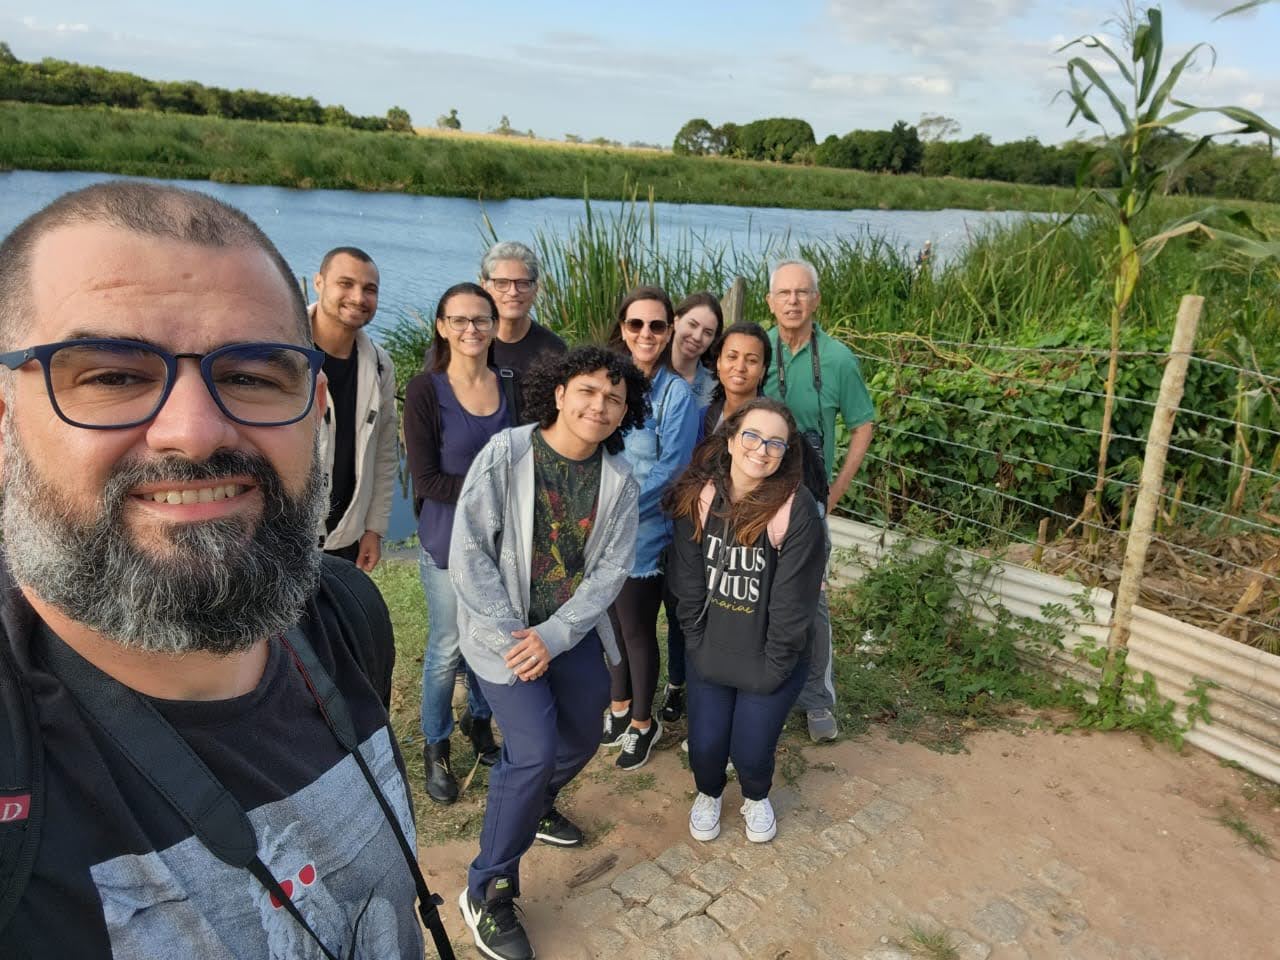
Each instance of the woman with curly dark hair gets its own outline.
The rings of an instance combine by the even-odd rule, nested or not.
[[[621,452],[623,432],[644,421],[646,379],[627,358],[598,347],[578,347],[562,357],[545,358],[526,375],[525,414],[536,422],[499,432],[476,456],[458,498],[450,550],[450,574],[457,596],[462,649],[504,734],[501,758],[491,773],[479,851],[458,904],[478,946],[487,957],[523,958],[534,956],[513,904],[520,891],[519,862],[535,839],[562,847],[582,844],[583,832],[554,807],[557,796],[599,749],[598,723],[610,695],[604,654],[615,664],[620,657],[608,610],[631,569],[638,517],[638,486]]]
[[[719,835],[721,804],[729,759],[736,768],[744,800],[742,811],[748,841],[765,843],[776,834],[776,820],[769,798],[777,743],[786,717],[805,682],[827,549],[825,530],[814,499],[802,483],[801,439],[790,411],[782,403],[761,397],[741,407],[696,449],[692,463],[664,501],[676,522],[668,575],[687,642],[689,759],[699,793],[690,812],[690,833],[703,842]]]
[[[615,764],[623,770],[635,770],[645,764],[662,733],[662,723],[652,714],[660,667],[656,622],[665,589],[661,560],[671,536],[671,523],[661,510],[661,498],[687,462],[698,437],[699,410],[689,384],[672,366],[672,325],[675,313],[668,295],[659,287],[644,286],[632,290],[621,302],[608,345],[628,356],[650,380],[649,395],[652,413],[641,426],[625,435],[625,454],[640,485],[639,514],[635,562],[611,612],[615,631],[620,635],[621,663],[611,668],[611,701],[600,743],[622,748]]]

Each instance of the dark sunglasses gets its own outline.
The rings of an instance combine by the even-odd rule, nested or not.
[[[667,320],[663,319],[659,319],[646,321],[638,318],[628,318],[623,321],[623,325],[630,332],[635,333],[639,333],[647,326],[651,332],[657,335],[661,335],[666,333],[670,326]]]

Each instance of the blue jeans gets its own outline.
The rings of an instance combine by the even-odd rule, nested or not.
[[[802,658],[778,688],[769,694],[751,694],[701,678],[692,660],[688,664],[688,690],[687,697],[689,760],[698,790],[709,796],[720,797],[726,782],[726,762],[732,758],[745,799],[763,800],[769,795],[774,771],[776,747],[785,721],[809,673],[809,663]]]
[[[546,673],[535,680],[501,684],[479,681],[493,706],[503,733],[501,760],[491,771],[479,852],[468,871],[468,887],[473,897],[481,900],[491,877],[510,877],[517,897],[520,892],[519,863],[534,841],[538,821],[551,810],[558,793],[592,758],[600,745],[600,720],[609,700],[609,678],[598,634],[593,629],[575,646],[553,658]]]
[[[460,636],[457,625],[457,598],[447,570],[437,567],[427,552],[420,548],[419,566],[428,612],[428,638],[423,660],[421,727],[428,744],[434,744],[447,740],[453,731],[452,698],[456,674],[462,660],[459,644]],[[473,717],[483,720],[491,717],[492,712],[473,673],[467,668],[468,709]]]

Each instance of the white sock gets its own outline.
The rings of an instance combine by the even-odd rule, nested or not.
[[[611,714],[614,718],[621,719],[629,714],[629,709],[624,709],[621,711],[615,711],[611,709]]]

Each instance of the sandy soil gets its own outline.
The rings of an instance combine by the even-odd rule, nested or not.
[[[802,750],[808,765],[792,785],[775,784],[780,829],[770,854],[782,857],[788,845],[829,820],[844,821],[878,799],[901,818],[814,874],[793,875],[787,894],[817,908],[810,917],[786,910],[762,918],[784,935],[758,955],[779,958],[890,955],[896,942],[907,943],[909,924],[956,931],[951,942],[975,951],[960,956],[1015,957],[1280,958],[1280,924],[1275,915],[1280,864],[1219,821],[1229,806],[1280,855],[1280,790],[1243,774],[1188,746],[1181,755],[1128,734],[1063,734],[1031,730],[974,734],[964,754],[944,755],[874,733],[866,738]],[[522,876],[527,927],[541,958],[592,956],[565,898],[608,886],[622,870],[684,842],[706,860],[742,845],[736,783],[728,785],[721,839],[705,845],[689,840],[686,818],[693,785],[675,738],[669,736],[644,770],[626,776],[612,766],[612,754],[598,755],[562,807],[594,837],[584,850],[562,850],[537,844],[524,861]],[[459,945],[467,942],[455,904],[476,842],[468,839],[422,850],[429,881],[445,898],[445,923]],[[618,863],[603,876],[571,891],[565,884],[575,873],[613,853]],[[459,956],[478,956],[469,946]]]

